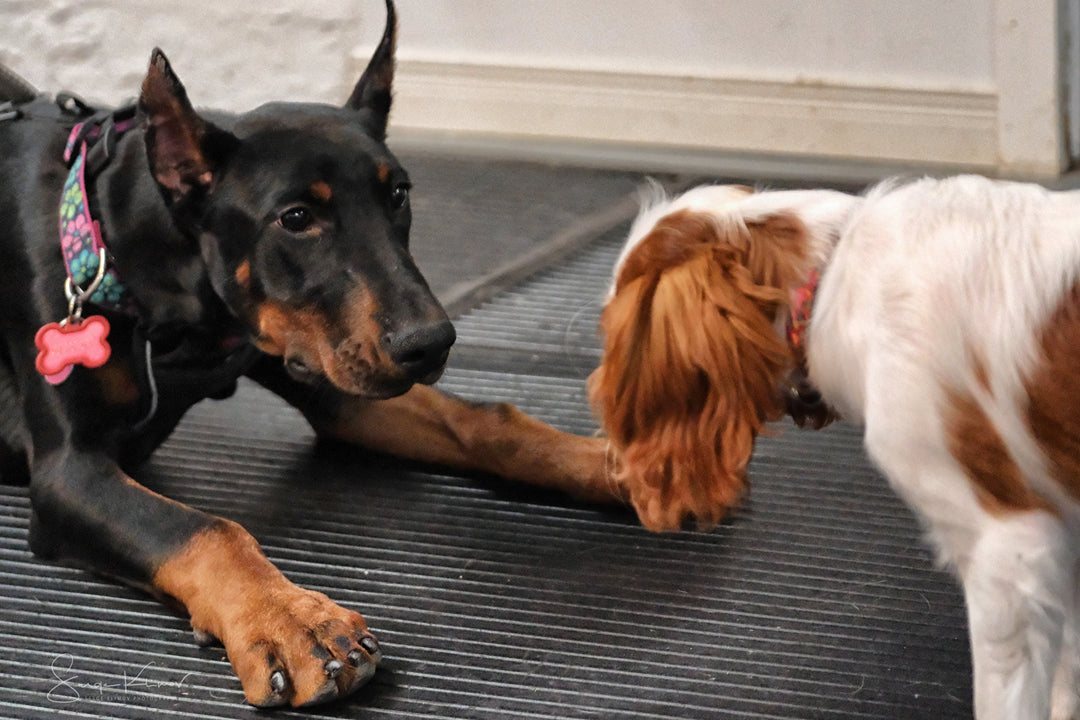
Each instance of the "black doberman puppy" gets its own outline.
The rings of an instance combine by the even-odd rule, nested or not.
[[[74,99],[8,103],[0,119],[0,233],[5,262],[0,267],[0,474],[28,476],[33,510],[29,543],[39,556],[78,563],[146,589],[189,614],[197,639],[220,639],[252,705],[312,704],[349,694],[372,675],[381,651],[360,615],[289,582],[264,556],[255,540],[236,523],[189,508],[143,488],[128,475],[165,439],[188,408],[203,398],[228,396],[242,374],[275,391],[301,410],[319,433],[412,459],[472,469],[556,488],[590,499],[608,500],[623,495],[607,478],[604,441],[560,433],[506,405],[478,405],[455,400],[429,387],[441,373],[455,335],[451,324],[409,256],[409,179],[384,142],[390,104],[396,22],[391,1],[383,40],[344,107],[275,103],[238,116],[197,114],[161,51],[154,51],[136,108],[96,114]]]

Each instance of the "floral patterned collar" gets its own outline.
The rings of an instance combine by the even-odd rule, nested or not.
[[[61,245],[68,276],[75,287],[82,288],[91,284],[98,274],[100,258],[108,256],[99,223],[91,216],[86,183],[88,165],[94,165],[90,150],[95,151],[99,162],[106,162],[115,146],[116,136],[135,125],[134,111],[127,109],[100,118],[96,117],[76,125],[69,136],[64,155],[65,162],[71,166],[62,191],[59,212],[59,226]],[[95,304],[121,309],[129,309],[131,300],[114,267],[107,267],[96,289],[85,299]]]

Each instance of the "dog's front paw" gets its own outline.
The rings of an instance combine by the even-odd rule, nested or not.
[[[282,579],[285,584],[229,613],[228,625],[219,631],[230,661],[242,684],[247,702],[258,707],[314,705],[350,695],[367,682],[373,675],[381,654],[377,640],[367,629],[365,620],[357,613],[340,607],[323,594],[298,587]],[[197,639],[204,640],[213,633],[199,626],[192,620]]]
[[[189,542],[161,566],[153,580],[158,593],[179,601],[189,612],[196,640],[204,644],[215,637],[221,641],[241,682],[248,702],[259,707],[317,704],[349,695],[371,678],[382,654],[362,615],[334,604],[325,594],[297,587],[269,562],[252,536],[236,523],[219,519],[191,537]]]

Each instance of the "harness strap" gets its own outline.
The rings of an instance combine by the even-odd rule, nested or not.
[[[67,93],[62,93],[53,98],[42,95],[32,96],[20,95],[16,98],[4,97],[3,88],[0,89],[0,121],[10,121],[24,119],[50,121],[66,125],[88,118],[97,112],[78,97]]]
[[[75,150],[81,148],[86,157],[85,170],[92,179],[100,172],[113,156],[119,135],[134,127],[136,123],[137,106],[133,103],[115,110],[106,110],[94,112],[89,118],[78,124],[73,128],[66,144],[64,158],[67,163],[71,163]],[[82,103],[73,96],[67,96],[73,100]]]

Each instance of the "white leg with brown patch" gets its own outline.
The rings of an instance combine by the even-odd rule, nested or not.
[[[894,432],[888,442],[868,431],[867,446],[872,458],[888,475],[895,489],[918,511],[943,562],[956,570],[962,582],[968,610],[974,672],[974,690],[977,720],[1027,718],[1042,720],[1049,717],[1050,689],[1058,659],[1065,620],[1066,575],[1062,568],[1071,568],[1075,560],[1068,533],[1051,514],[1037,509],[996,517],[982,507],[966,473],[942,447],[898,438]],[[909,449],[921,448],[916,458]]]

